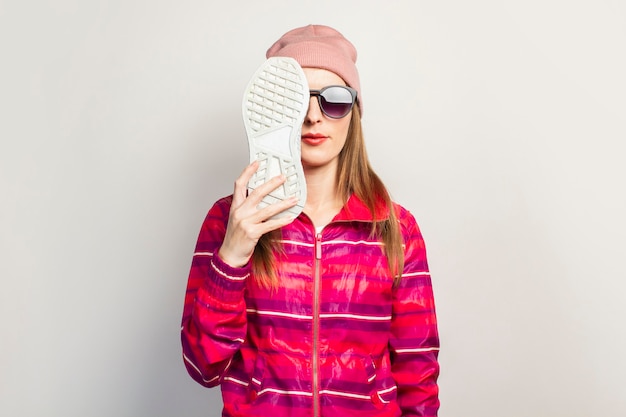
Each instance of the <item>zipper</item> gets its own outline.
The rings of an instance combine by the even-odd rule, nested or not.
[[[320,413],[319,394],[319,318],[320,302],[319,298],[320,290],[320,279],[321,249],[321,242],[322,238],[321,233],[317,233],[315,237],[315,258],[314,277],[313,300],[313,340],[312,365],[313,379],[312,383],[313,405],[313,417],[319,417]]]

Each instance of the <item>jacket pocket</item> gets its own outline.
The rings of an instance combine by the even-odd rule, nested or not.
[[[395,402],[397,397],[397,386],[392,376],[390,362],[388,356],[383,356],[375,373],[375,378],[371,396],[372,401],[377,408],[384,408],[387,404]]]
[[[248,401],[252,403],[256,400],[258,396],[262,394],[264,377],[266,368],[265,361],[264,357],[259,353],[255,362],[254,369],[250,377],[249,386]]]
[[[381,403],[377,398],[378,373],[375,362],[370,355],[357,355],[345,353],[345,354],[329,357],[322,368],[320,393],[323,397],[324,403],[330,406],[344,407],[350,409],[358,409],[362,411],[372,411],[376,409],[376,404]]]
[[[367,379],[367,383],[368,383],[370,387],[374,387],[376,379],[377,379],[376,368],[374,361],[371,356],[367,356],[364,360],[364,368]]]

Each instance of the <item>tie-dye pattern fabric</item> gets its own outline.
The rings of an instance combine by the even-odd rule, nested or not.
[[[439,408],[437,379],[439,342],[432,287],[422,235],[412,215],[400,206],[396,207],[405,244],[405,265],[400,285],[393,285],[381,242],[370,237],[372,218],[367,208],[353,195],[335,219],[318,234],[307,216],[301,215],[291,224],[283,228],[283,254],[279,255],[279,287],[270,291],[256,285],[249,266],[233,269],[216,256],[224,236],[232,197],[219,200],[210,210],[202,226],[194,254],[186,292],[182,324],[183,359],[189,373],[199,383],[208,387],[221,385],[225,416],[353,416],[436,416]]]

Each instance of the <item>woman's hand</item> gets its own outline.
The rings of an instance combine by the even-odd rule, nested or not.
[[[235,183],[232,203],[225,238],[217,255],[225,262],[234,267],[244,266],[249,260],[260,237],[266,233],[284,226],[292,222],[294,218],[290,216],[273,219],[271,217],[297,204],[298,199],[294,197],[275,203],[261,209],[256,208],[264,197],[285,182],[285,177],[281,175],[273,178],[257,188],[247,195],[247,184],[258,168],[258,162],[255,161],[246,167]]]

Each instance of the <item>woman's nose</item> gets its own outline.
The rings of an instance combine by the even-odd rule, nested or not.
[[[311,96],[310,99],[308,108],[307,113],[305,119],[305,123],[314,123],[319,122],[322,118],[323,113],[321,111],[318,100],[315,96]]]

